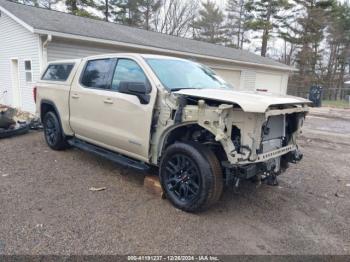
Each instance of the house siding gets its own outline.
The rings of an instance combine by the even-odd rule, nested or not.
[[[289,74],[288,72],[280,70],[262,69],[261,67],[241,65],[236,63],[216,62],[201,59],[197,59],[198,62],[205,64],[215,70],[219,75],[233,86],[237,90],[247,90],[254,91],[257,89],[267,89],[269,92],[281,94],[286,94],[288,82]],[[277,82],[270,82],[275,81],[277,78]]]
[[[56,40],[55,39],[47,46],[47,56],[48,62],[59,60],[79,58],[95,55],[109,53],[132,52],[132,49],[125,49],[117,47],[100,45],[96,44],[92,44],[84,42],[71,41],[67,40],[68,41]]]
[[[265,89],[269,91],[270,92],[277,94],[286,94],[287,90],[288,81],[289,75],[288,73],[282,73],[271,71],[257,71],[256,76],[256,77],[255,89]]]
[[[14,105],[11,73],[11,59],[15,58],[18,59],[20,96],[21,98],[20,108],[23,110],[33,112],[35,111],[35,106],[32,94],[32,90],[34,83],[39,77],[40,72],[39,49],[39,36],[32,33],[3,13],[0,16],[0,90],[0,102],[9,105]],[[32,82],[27,83],[25,79],[25,72],[24,61],[26,60],[31,60],[32,72]],[[5,90],[8,92],[1,97],[1,96]]]

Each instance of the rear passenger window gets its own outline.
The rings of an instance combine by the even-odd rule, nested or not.
[[[42,80],[57,81],[66,81],[68,78],[74,66],[74,64],[52,64],[48,66],[48,67],[42,78]]]
[[[84,73],[81,80],[81,84],[82,84],[87,87],[94,88],[108,89],[110,84],[110,81],[108,80],[109,76],[110,68],[111,70],[112,60],[110,59],[102,59],[98,60],[94,60],[88,61],[87,65],[86,65]]]

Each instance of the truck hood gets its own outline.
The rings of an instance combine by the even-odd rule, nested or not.
[[[231,103],[237,104],[241,107],[243,111],[248,112],[265,113],[268,108],[273,105],[289,105],[293,104],[295,105],[308,104],[312,102],[310,101],[299,97],[278,95],[270,93],[265,93],[249,91],[241,91],[221,89],[183,89],[173,93],[177,94],[195,97],[214,100]]]

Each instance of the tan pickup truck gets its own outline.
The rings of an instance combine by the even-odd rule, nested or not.
[[[202,210],[213,204],[220,198],[224,185],[237,186],[242,179],[252,179],[259,182],[266,180],[268,184],[277,184],[276,176],[283,172],[291,161],[295,163],[303,158],[297,147],[296,140],[308,110],[308,100],[289,96],[281,96],[259,92],[237,91],[207,67],[192,61],[171,57],[135,54],[110,54],[75,60],[53,62],[48,65],[34,91],[38,113],[41,118],[47,143],[53,150],[60,150],[72,146],[95,153],[123,165],[145,171],[151,166],[158,167],[161,184],[167,197],[175,207],[190,212]]]

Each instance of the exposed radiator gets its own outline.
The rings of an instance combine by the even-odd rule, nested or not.
[[[281,115],[277,116],[273,116],[269,117],[267,124],[263,131],[264,132],[262,142],[262,152],[265,153],[278,149],[282,147],[282,138],[285,137],[285,115]]]

